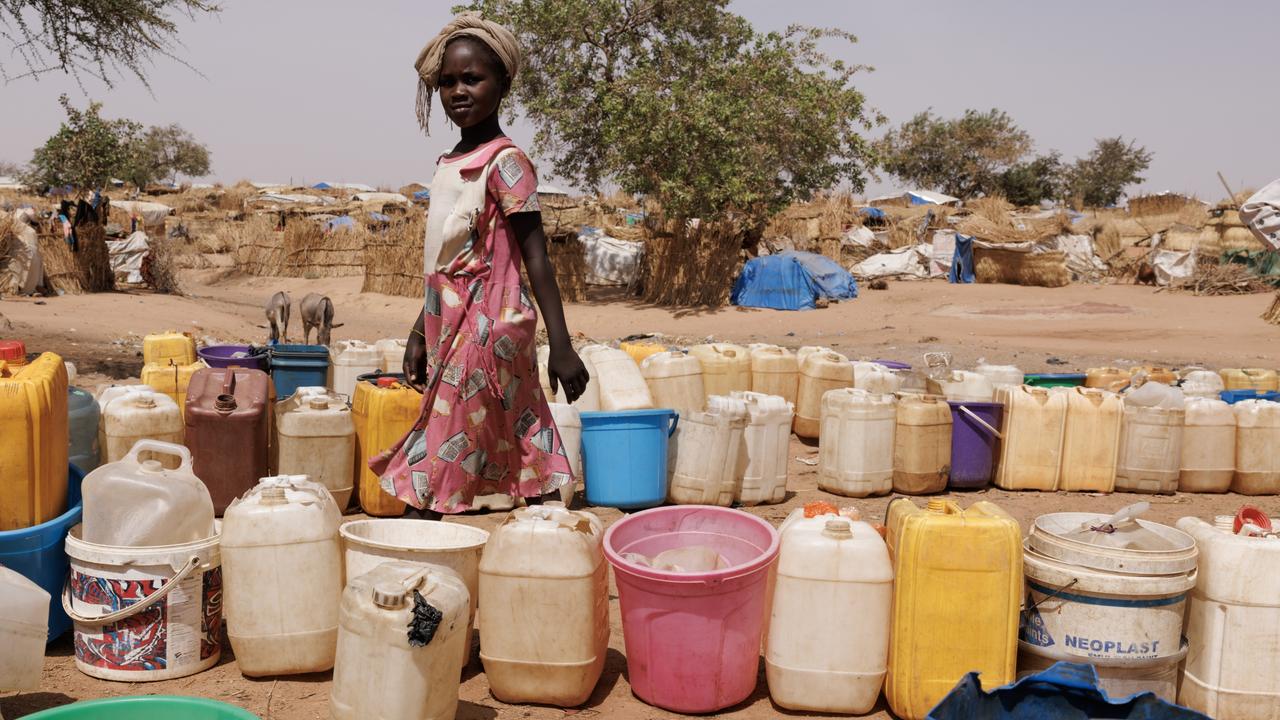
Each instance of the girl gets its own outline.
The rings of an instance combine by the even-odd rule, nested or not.
[[[519,275],[522,258],[538,304],[543,312],[551,349],[548,370],[552,389],[563,386],[570,402],[580,396],[589,378],[585,367],[571,347],[559,292],[547,255],[532,163],[503,133],[499,123],[499,107],[521,65],[521,50],[512,32],[471,12],[456,18],[422,49],[415,65],[419,75],[418,119],[426,131],[432,93],[438,89],[444,113],[461,131],[461,142],[439,159],[432,184],[425,241],[425,303],[408,339],[403,368],[408,383],[424,395],[419,419],[405,438],[370,462],[385,490],[427,515],[466,511],[476,495],[502,493],[537,501],[572,481],[568,461],[538,381],[534,342],[538,315]]]

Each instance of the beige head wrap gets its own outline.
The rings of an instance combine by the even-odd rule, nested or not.
[[[457,16],[447,25],[421,50],[415,62],[415,67],[419,76],[417,100],[417,116],[421,127],[427,132],[432,94],[436,89],[446,47],[449,42],[460,37],[470,37],[482,42],[492,49],[504,65],[509,77],[515,78],[522,63],[522,50],[515,35],[505,27],[497,23],[483,19],[478,12],[467,12]]]

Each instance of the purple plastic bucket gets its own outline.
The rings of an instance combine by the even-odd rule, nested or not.
[[[949,488],[974,489],[985,487],[992,481],[998,455],[998,438],[987,428],[961,409],[963,407],[997,430],[1001,427],[1004,404],[992,402],[959,402],[949,401],[953,418],[952,461]]]
[[[897,361],[882,359],[871,360],[872,362],[892,370],[909,370],[913,368],[910,364]]]
[[[206,362],[211,368],[220,368],[237,367],[252,368],[267,371],[269,356],[264,352],[257,355],[250,355],[251,347],[247,345],[212,345],[197,349],[198,356]]]

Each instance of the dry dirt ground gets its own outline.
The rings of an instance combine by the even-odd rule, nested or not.
[[[917,362],[925,350],[950,350],[962,366],[982,357],[994,362],[1013,362],[1028,371],[1066,372],[1103,364],[1147,362],[1167,366],[1280,366],[1280,330],[1257,319],[1271,296],[1200,298],[1129,286],[1074,285],[1060,290],[987,285],[953,286],[941,283],[893,283],[886,292],[864,291],[861,299],[806,313],[740,310],[670,312],[605,297],[567,308],[571,330],[600,340],[651,331],[695,339],[828,345],[855,357],[890,358]],[[188,297],[118,294],[1,302],[0,311],[12,324],[2,335],[26,339],[29,348],[55,350],[75,361],[86,374],[82,386],[137,375],[142,334],[175,328],[222,341],[263,339],[261,303],[276,289],[287,288],[296,300],[307,291],[326,291],[335,301],[339,321],[346,321],[334,339],[402,336],[419,303],[412,299],[358,294],[359,279],[301,280],[225,277],[207,272],[186,274]],[[226,701],[275,720],[326,718],[330,674],[260,680],[242,678],[228,646],[218,667],[192,677],[155,684],[122,684],[93,680],[75,670],[68,638],[49,647],[40,691],[0,695],[0,709],[9,719],[80,699],[146,693],[197,695]],[[632,695],[627,682],[625,653],[615,592],[611,597],[612,634],[606,672],[588,705],[578,710],[504,705],[491,697],[477,655],[464,673],[459,720],[580,717],[602,717],[633,720],[678,716],[647,706]],[[1187,514],[1206,517],[1234,511],[1242,502],[1254,502],[1273,515],[1280,514],[1280,499],[1178,494],[1173,496],[1015,493],[995,490],[955,494],[963,505],[978,499],[994,501],[1017,517],[1025,530],[1038,514],[1064,510],[1111,511],[1142,499],[1153,503],[1148,519],[1170,523]],[[749,510],[776,523],[795,507],[818,498],[858,507],[868,520],[881,521],[890,498],[841,500],[816,489],[816,446],[793,439],[788,501]],[[758,720],[788,715],[770,703],[762,675],[755,695],[719,716]],[[462,516],[455,521],[493,529],[504,517],[501,513]],[[593,509],[607,524],[622,516],[617,510]],[[881,704],[871,717],[891,718]],[[295,314],[294,334],[301,331]]]

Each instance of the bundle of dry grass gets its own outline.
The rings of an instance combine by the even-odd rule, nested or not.
[[[1202,203],[1194,197],[1170,193],[1166,194],[1141,196],[1129,199],[1128,204],[1129,214],[1134,217],[1141,217],[1154,215],[1175,214],[1191,206],[1205,207]]]
[[[53,288],[66,294],[79,294],[112,291],[115,286],[103,227],[95,224],[87,224],[76,228],[77,248],[74,252],[62,237],[43,233],[38,240],[46,277]]]
[[[544,231],[548,238],[572,234],[576,236],[583,226],[600,226],[600,211],[599,206],[592,203],[555,204],[551,205],[544,202],[542,206],[542,214]]]
[[[976,280],[980,283],[999,283],[1046,287],[1063,287],[1070,284],[1071,274],[1067,266],[1065,253],[1058,251],[1034,253],[975,247],[974,251]]]
[[[1032,242],[1075,231],[1068,216],[1064,213],[1045,218],[1013,218],[1007,215],[998,215],[991,217],[985,214],[974,213],[963,219],[956,227],[958,233],[976,238],[991,243],[1008,244]],[[989,206],[988,211],[994,212],[995,208]]]
[[[231,242],[234,247],[235,264],[238,271],[251,275],[269,276],[282,264],[283,248],[283,232],[277,231],[275,218],[265,215],[255,215],[240,223],[236,223]]]
[[[1270,307],[1261,316],[1264,320],[1270,324],[1276,325],[1280,325],[1280,293],[1277,293]]]
[[[393,225],[384,232],[375,234],[366,241],[363,255],[364,277],[362,292],[375,292],[390,295],[413,297],[421,296],[423,289],[423,245],[424,217],[415,215]]]
[[[278,275],[289,277],[304,277],[309,278],[363,275],[364,246],[371,234],[362,227],[340,229],[326,233],[318,223],[306,221],[295,221],[287,225],[283,235],[283,251]]]
[[[1006,221],[1015,208],[1007,199],[999,195],[994,195],[967,201],[964,206],[972,215],[982,217],[993,222],[1000,223]]]
[[[244,210],[246,200],[259,194],[257,189],[247,181],[242,181],[231,186],[222,188],[221,193],[217,195],[216,205],[219,210],[238,212]]]
[[[743,263],[742,248],[749,232],[739,223],[726,221],[717,223],[703,222],[692,228],[689,224],[671,222],[652,236],[647,244],[635,288],[643,301],[658,305],[684,307],[719,307],[727,304],[733,280],[738,274]]]
[[[888,247],[894,249],[929,241],[934,231],[951,227],[948,219],[955,212],[954,208],[942,206],[915,206],[903,208],[890,206],[880,208],[885,214]]]
[[[1160,245],[1161,249],[1185,252],[1195,250],[1199,255],[1217,257],[1221,252],[1221,238],[1219,234],[1213,227],[1209,226],[1198,228],[1180,224],[1175,224],[1164,233]]]

